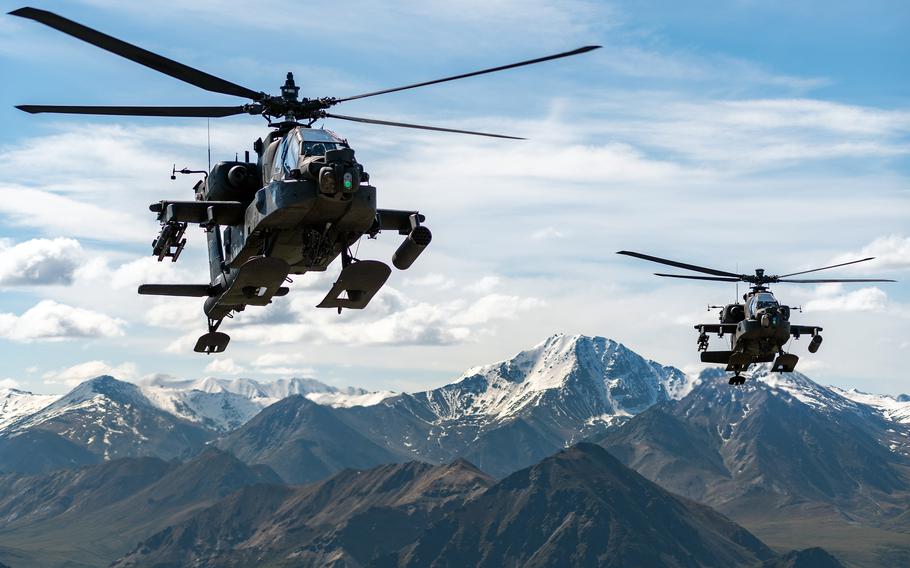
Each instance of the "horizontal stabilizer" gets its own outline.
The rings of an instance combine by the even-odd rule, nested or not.
[[[217,288],[207,284],[196,285],[186,284],[145,284],[139,286],[138,291],[139,295],[156,295],[169,296],[192,297],[207,297],[217,295]]]

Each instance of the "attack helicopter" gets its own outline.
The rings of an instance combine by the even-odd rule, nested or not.
[[[208,172],[183,169],[179,173],[203,173],[205,177],[193,187],[195,199],[183,201],[162,200],[149,206],[162,226],[152,246],[154,256],[176,262],[185,247],[187,224],[197,224],[206,231],[210,276],[208,284],[146,284],[139,286],[138,294],[206,298],[204,308],[209,330],[197,340],[194,351],[208,354],[224,352],[231,338],[218,330],[224,319],[251,306],[264,306],[289,292],[289,276],[324,270],[340,255],[342,270],[318,308],[364,309],[390,276],[391,268],[381,261],[356,259],[350,250],[363,236],[374,238],[382,231],[396,231],[405,238],[392,257],[392,264],[401,271],[409,268],[431,242],[432,235],[419,211],[377,208],[377,190],[346,139],[329,130],[312,127],[316,121],[327,118],[370,124],[516,140],[520,137],[381,120],[330,113],[326,110],[340,103],[437,84],[578,55],[601,47],[592,45],[565,52],[428,81],[345,97],[301,98],[292,73],[288,73],[278,96],[256,91],[196,69],[108,35],[48,11],[27,7],[11,11],[11,15],[33,20],[129,60],[208,91],[244,98],[252,102],[233,106],[97,106],[18,105],[24,112],[100,115],[216,118],[244,114],[263,116],[272,130],[253,144],[256,160],[249,159],[217,162]]]
[[[793,372],[799,359],[797,355],[785,352],[784,347],[792,337],[798,340],[802,336],[812,336],[807,351],[816,354],[822,342],[821,327],[790,324],[791,307],[781,304],[770,291],[767,284],[786,283],[845,283],[896,282],[888,279],[795,279],[790,277],[874,260],[874,256],[829,266],[780,275],[768,275],[764,269],[755,269],[754,274],[740,274],[689,264],[624,250],[616,253],[704,274],[709,276],[655,273],[661,277],[728,282],[747,282],[751,287],[743,296],[743,302],[708,308],[720,308],[719,323],[694,325],[699,334],[697,343],[702,362],[726,365],[726,371],[735,373],[729,380],[730,385],[743,385],[746,379],[742,374],[753,363],[772,363],[771,372]],[[716,334],[720,338],[730,335],[730,350],[709,351],[709,334]]]

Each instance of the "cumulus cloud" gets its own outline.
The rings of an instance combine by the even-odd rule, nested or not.
[[[20,388],[20,384],[17,380],[10,378],[4,378],[0,380],[0,388],[7,389],[16,389]]]
[[[446,302],[434,303],[410,299],[390,287],[382,291],[384,302],[378,296],[368,310],[340,319],[333,313],[313,309],[307,298],[297,298],[290,303],[296,323],[265,325],[259,322],[237,328],[232,333],[238,340],[258,342],[262,344],[308,342],[348,345],[443,345],[461,343],[486,333],[486,327],[497,321],[516,318],[519,314],[545,305],[542,300],[511,295],[487,293],[478,297],[457,298]],[[498,281],[485,283],[481,288],[487,288]],[[479,290],[471,291],[468,286],[466,292],[476,294]]]
[[[101,360],[92,360],[58,370],[45,373],[42,377],[45,383],[64,385],[68,387],[73,387],[86,380],[102,375],[109,375],[121,380],[133,380],[137,374],[137,367],[134,363],[126,362],[119,365],[113,365]]]
[[[440,273],[433,272],[417,278],[406,278],[405,283],[409,286],[432,288],[440,290],[447,290],[452,288],[455,284],[453,280]]]
[[[6,215],[9,223],[13,225],[35,228],[45,232],[61,233],[101,240],[120,242],[124,241],[139,242],[147,242],[149,233],[147,229],[148,223],[141,222],[136,216],[106,207],[61,195],[45,189],[38,189],[22,185],[0,184],[0,214]]]
[[[866,265],[862,264],[855,266],[856,270],[905,270],[910,269],[910,237],[905,237],[901,235],[889,235],[877,238],[858,252],[842,255],[834,262],[846,262],[865,257],[875,257],[875,260]]]
[[[213,359],[205,368],[203,372],[217,374],[227,374],[234,375],[244,372],[244,368],[236,363],[232,358],[224,358],[222,359]]]
[[[74,273],[84,257],[84,251],[77,240],[66,238],[57,238],[53,239],[34,239],[13,245],[9,240],[0,240],[0,285],[21,285],[68,284],[72,282]]]
[[[59,303],[52,300],[43,300],[20,315],[0,312],[0,337],[18,342],[49,341],[77,338],[90,338],[123,336],[126,322],[98,312]]]
[[[496,276],[484,276],[472,284],[467,287],[469,291],[482,294],[489,293],[496,289],[501,284],[501,279]]]
[[[883,311],[888,303],[887,294],[877,287],[867,287],[845,293],[841,285],[827,285],[818,287],[818,296],[805,304],[804,308],[807,312],[818,311],[874,312]]]

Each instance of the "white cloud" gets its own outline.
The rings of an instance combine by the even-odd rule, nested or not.
[[[502,280],[496,276],[485,276],[466,287],[468,291],[481,294],[487,294],[498,288]]]
[[[859,264],[851,268],[862,271],[887,270],[905,270],[910,269],[910,237],[904,237],[900,235],[887,235],[876,239],[856,253],[843,254],[833,261],[834,263],[845,262],[871,256],[876,258],[868,264]]]
[[[92,360],[55,371],[45,373],[42,377],[45,383],[52,384],[61,384],[69,387],[73,387],[86,380],[102,375],[109,375],[121,380],[133,380],[137,374],[137,367],[134,363],[126,362],[119,365],[111,365],[101,360]]]
[[[746,173],[816,160],[828,160],[878,157],[883,158],[906,156],[910,151],[906,138],[910,130],[910,111],[890,110],[804,98],[691,100],[648,93],[618,93],[607,103],[591,103],[600,106],[601,120],[592,121],[583,129],[619,137],[638,148],[647,147],[675,157],[690,168],[696,164],[706,164],[718,171]]]
[[[255,358],[251,364],[255,367],[271,367],[284,365],[285,366],[306,362],[306,358],[303,354],[295,353],[265,353]]]
[[[111,209],[76,199],[56,194],[45,189],[37,189],[19,185],[0,184],[0,214],[5,214],[10,225],[34,228],[46,233],[67,234],[82,237],[110,241],[148,242],[148,231],[136,229],[149,225],[140,221],[132,214]]]
[[[201,282],[197,275],[199,271],[185,268],[170,261],[159,262],[156,256],[146,256],[120,265],[112,271],[110,283],[113,288],[118,289],[133,288],[146,283],[171,283],[176,284]],[[206,284],[209,279],[205,278]]]
[[[235,375],[244,372],[244,368],[234,362],[233,358],[225,358],[221,359],[214,359],[205,367],[204,372],[209,373]]]
[[[122,320],[110,317],[102,313],[58,303],[52,300],[43,300],[21,315],[0,312],[0,337],[14,341],[21,342],[59,340],[75,338],[91,338],[123,336],[126,323]]]
[[[4,378],[0,380],[0,388],[7,389],[17,389],[21,387],[20,382],[14,379],[10,378]]]
[[[530,239],[538,241],[556,239],[561,239],[566,237],[565,233],[553,227],[548,226],[532,233]]]
[[[405,284],[408,286],[432,288],[439,290],[446,290],[450,289],[455,285],[454,281],[442,274],[433,272],[417,278],[409,278],[405,279]]]
[[[888,302],[887,294],[877,287],[867,287],[844,293],[842,285],[824,285],[817,288],[817,297],[804,304],[804,309],[808,312],[834,311],[851,312],[876,312],[884,310]]]
[[[277,307],[289,315],[291,323],[267,324],[258,319],[247,322],[242,317],[233,320],[240,325],[229,332],[237,341],[253,341],[263,344],[294,343],[304,341],[320,344],[351,345],[443,345],[460,343],[471,340],[488,332],[487,327],[498,321],[515,319],[519,314],[544,305],[540,299],[487,293],[500,282],[497,277],[479,281],[480,286],[467,286],[463,289],[469,296],[434,303],[408,298],[390,286],[385,287],[365,311],[346,311],[340,317],[332,311],[313,309],[313,297],[301,294],[292,299],[288,305]],[[173,343],[175,350],[190,343],[188,336]],[[276,359],[275,363],[283,368],[289,365]]]
[[[83,260],[85,253],[77,240],[66,238],[57,238],[53,239],[33,239],[13,245],[8,240],[0,240],[0,285],[17,285],[68,284],[72,282],[74,273]]]

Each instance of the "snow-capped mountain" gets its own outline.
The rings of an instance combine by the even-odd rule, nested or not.
[[[188,450],[199,446],[215,436],[210,431],[158,408],[137,385],[117,380],[109,376],[100,376],[82,383],[68,393],[32,414],[22,416],[10,423],[0,435],[4,438],[14,438],[28,432],[38,430],[61,438],[105,459],[130,456],[154,455],[168,459],[178,456]]]
[[[494,475],[505,474],[533,463],[574,442],[605,430],[654,404],[681,397],[693,388],[693,380],[677,369],[646,360],[615,341],[599,337],[556,335],[508,360],[471,369],[454,383],[430,391],[392,396],[374,405],[316,411],[306,399],[292,397],[264,410],[258,417],[218,442],[220,446],[245,459],[268,464],[292,482],[304,482],[307,471],[336,471],[343,467],[364,467],[330,451],[339,444],[361,448],[363,454],[396,456],[401,460],[418,459],[441,464],[462,456]]]
[[[573,417],[583,422],[601,420],[609,423],[617,418],[632,416],[658,402],[680,398],[692,390],[692,380],[679,370],[646,360],[621,344],[602,337],[556,334],[530,349],[519,353],[509,360],[470,369],[453,384],[415,395],[426,400],[427,406],[442,420],[481,416],[500,421],[534,412],[534,408],[561,406]]]
[[[353,405],[374,403],[392,393],[373,393],[360,389],[338,389],[311,379],[294,379],[263,383],[247,379],[227,380],[208,378],[192,383],[164,376],[152,377],[137,384],[121,381],[109,376],[101,376],[85,381],[63,396],[41,396],[19,391],[4,392],[3,424],[0,428],[0,470],[17,471],[41,471],[123,457],[151,455],[168,459],[193,453],[218,435],[236,429],[268,406],[288,396],[302,395],[329,406],[349,407]]]
[[[749,528],[766,529],[776,535],[784,535],[788,545],[813,546],[816,522],[832,527],[831,534],[848,535],[862,526],[873,527],[887,545],[877,544],[874,551],[862,552],[853,537],[832,538],[828,542],[834,552],[862,566],[908,565],[907,534],[910,529],[910,427],[886,419],[877,409],[838,394],[837,390],[819,385],[800,373],[768,373],[764,366],[744,386],[732,387],[726,383],[729,375],[716,368],[702,373],[701,380],[688,396],[671,404],[656,405],[602,435],[597,441],[624,463],[670,491],[711,506]],[[889,546],[905,550],[889,558]]]
[[[842,396],[849,399],[875,408],[881,412],[884,417],[895,422],[910,425],[910,398],[906,395],[900,395],[896,397],[885,395],[879,395],[867,393],[854,389],[845,390],[832,387],[830,388]]]
[[[839,506],[843,500],[855,508],[860,505],[874,511],[876,495],[910,490],[910,481],[903,472],[910,463],[910,428],[887,420],[874,408],[843,396],[833,389],[818,384],[800,373],[767,373],[767,366],[759,368],[745,385],[731,389],[723,371],[712,369],[701,374],[701,382],[689,395],[672,405],[651,408],[604,435],[600,442],[621,459],[647,477],[679,493],[719,508],[722,512],[746,514],[762,500],[781,506],[796,506],[806,502],[822,502]]]
[[[302,395],[316,403],[336,407],[364,406],[376,403],[395,394],[388,391],[373,392],[353,387],[336,388],[313,379],[303,378],[281,379],[268,382],[261,382],[248,378],[224,379],[210,377],[194,382],[176,380],[165,377],[153,377],[140,383],[140,388],[147,398],[160,409],[190,421],[221,432],[231,431],[244,424],[264,408],[289,396]]]
[[[20,417],[32,414],[59,398],[59,395],[49,395],[35,394],[30,392],[12,388],[4,388],[0,390],[0,430]]]

